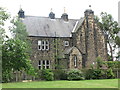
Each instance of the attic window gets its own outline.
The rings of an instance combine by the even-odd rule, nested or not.
[[[64,46],[69,46],[69,41],[64,41]]]

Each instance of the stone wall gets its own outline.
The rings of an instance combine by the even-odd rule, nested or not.
[[[53,69],[55,68],[55,56],[57,52],[57,55],[60,55],[57,57],[62,58],[61,53],[63,53],[66,48],[70,48],[72,46],[71,39],[72,38],[66,38],[68,37],[64,38],[56,38],[42,37],[29,37],[30,40],[32,45],[32,53],[31,57],[32,63],[34,67],[38,68],[39,59],[40,60],[50,60],[51,65],[50,68]],[[39,50],[38,49],[38,40],[48,40],[49,42],[49,50],[48,51],[44,50],[45,51]],[[69,41],[69,46],[64,46],[64,41]],[[55,47],[57,45],[57,50]],[[55,43],[56,40],[57,44]]]
[[[73,47],[73,49],[71,51],[69,59],[69,69],[82,69],[82,55],[79,50],[75,47]],[[77,61],[76,65],[77,64],[75,67],[74,62],[74,56],[76,56],[76,63]]]
[[[84,20],[84,21],[80,27],[79,27],[77,31],[73,33],[73,40],[74,44],[73,45],[77,47],[80,51],[82,55],[82,66],[88,68],[90,68],[92,63],[96,62],[96,58],[99,56],[100,57],[104,60],[107,60],[107,46],[105,36],[101,29],[100,28],[97,23],[94,19],[94,13],[90,14],[92,13],[88,14],[86,14]]]

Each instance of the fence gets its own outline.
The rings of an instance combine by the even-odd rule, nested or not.
[[[40,79],[40,75],[38,74],[38,76],[31,76],[27,74],[25,72],[17,71],[17,72],[11,73],[12,79],[11,79],[11,82],[27,82],[27,81],[35,81],[35,80],[39,81],[39,80],[42,80]],[[53,70],[53,73],[54,73],[54,78],[55,78],[55,80],[60,80],[62,78],[62,79],[66,79],[66,73],[68,70]],[[115,76],[115,78],[120,78],[120,70],[118,69],[114,69],[113,72]],[[81,71],[83,71],[83,74],[87,69],[82,69]],[[39,72],[38,73],[39,73]]]

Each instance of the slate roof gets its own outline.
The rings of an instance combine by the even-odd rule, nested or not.
[[[24,20],[23,21],[24,24],[26,25],[27,31],[30,37],[31,36],[36,36],[51,37],[72,37],[70,36],[71,34],[71,33],[73,30],[75,26],[77,21],[81,24],[83,22],[83,18],[79,20],[77,19],[69,19],[69,21],[67,22],[60,18],[51,19],[48,17],[31,16],[30,16],[25,16]]]

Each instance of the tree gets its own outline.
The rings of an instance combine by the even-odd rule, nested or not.
[[[117,35],[120,30],[120,27],[119,29],[117,21],[114,21],[112,17],[112,15],[105,13],[107,12],[102,12],[101,15],[101,22],[99,22],[100,26],[104,33],[105,35],[106,33],[107,38],[107,42],[110,48],[110,52],[111,54],[110,55],[112,58],[113,61],[113,54],[114,48],[117,46],[115,45],[119,45],[120,36],[119,38]]]
[[[17,17],[16,17],[12,19],[11,22],[13,25],[14,26],[10,27],[10,30],[13,36],[13,38],[17,40],[18,39],[22,41],[27,44],[28,48],[27,46],[27,49],[26,49],[29,54],[31,54],[32,49],[31,51],[31,45],[30,41],[28,37],[28,32],[27,34],[26,26],[23,24],[22,19],[21,19]]]
[[[21,19],[17,17],[16,17],[12,19],[11,22],[13,25],[10,29],[11,32],[15,39],[19,39],[25,42],[28,42],[27,38],[28,40],[28,34],[26,30],[26,26],[23,24]]]
[[[9,18],[9,16],[7,12],[1,7],[0,8],[0,70],[2,70],[2,47],[5,37],[7,37],[7,35],[5,33],[5,29],[3,28],[4,26],[5,21]],[[0,71],[0,81],[2,81],[2,71]]]
[[[10,22],[14,25],[10,28],[11,33],[13,34],[13,38],[9,38],[6,40],[4,42],[2,46],[2,61],[3,59],[2,64],[2,68],[3,82],[7,82],[11,80],[11,72],[13,72],[24,71],[28,73],[28,74],[35,75],[34,69],[31,63],[30,56],[29,58],[30,54],[29,52],[30,46],[28,42],[27,34],[25,26],[22,22],[21,19],[17,18],[15,18]]]

